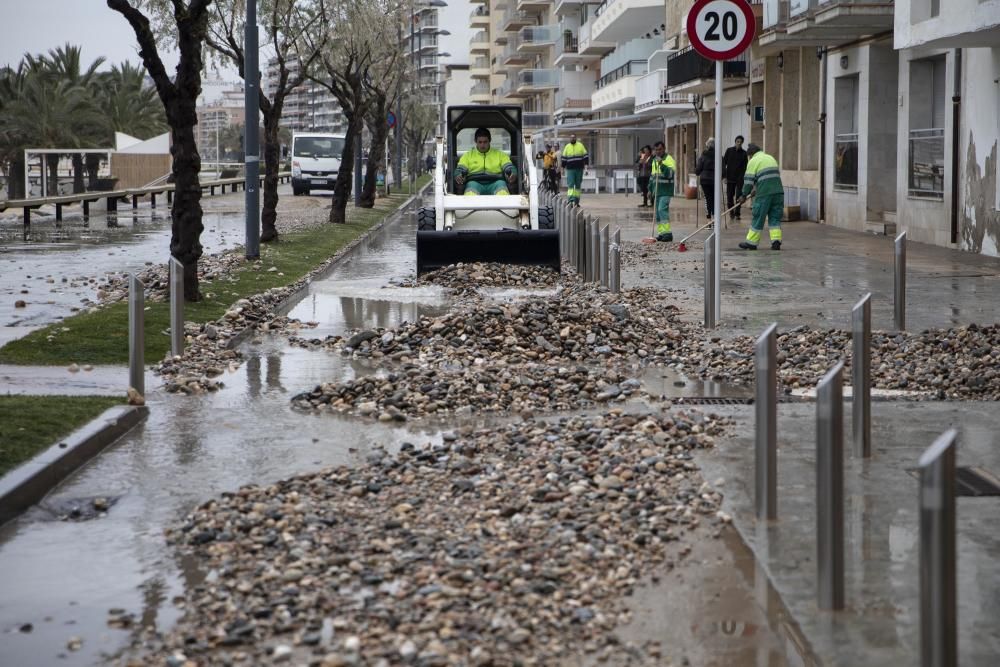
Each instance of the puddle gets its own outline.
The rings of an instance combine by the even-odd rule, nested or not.
[[[644,390],[654,398],[668,399],[686,397],[741,398],[753,398],[753,388],[720,383],[708,380],[692,379],[673,369],[656,367],[648,367],[639,376]]]

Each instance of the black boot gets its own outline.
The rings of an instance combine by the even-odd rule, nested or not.
[[[771,249],[773,250],[780,251],[781,247],[781,242],[780,240],[776,240],[771,243]]]
[[[660,234],[656,237],[656,241],[661,242],[673,242],[673,235],[670,231],[665,233]]]
[[[757,245],[751,244],[748,242],[744,241],[739,244],[739,248],[746,250],[757,250]]]

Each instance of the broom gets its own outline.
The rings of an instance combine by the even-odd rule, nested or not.
[[[706,228],[711,226],[714,224],[714,220],[713,220],[700,227],[680,241],[677,248],[678,252],[686,252],[687,248],[685,242]],[[725,219],[725,215],[743,204],[736,204],[720,214],[720,218]]]

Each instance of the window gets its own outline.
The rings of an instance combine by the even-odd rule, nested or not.
[[[859,76],[840,77],[835,80],[834,93],[834,189],[855,192],[858,186],[858,102]]]
[[[937,57],[911,61],[910,66],[908,161],[908,195],[943,199],[945,165],[944,158],[946,83],[946,60],[944,55]]]

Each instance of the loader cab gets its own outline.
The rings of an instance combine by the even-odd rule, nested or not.
[[[501,150],[508,154],[519,175],[523,175],[522,136],[522,110],[520,106],[510,105],[485,106],[481,105],[449,106],[447,120],[447,166],[446,177],[449,193],[458,193],[454,180],[455,167],[463,154],[469,150],[475,150],[474,134],[477,128],[484,127],[491,132],[491,147]]]

